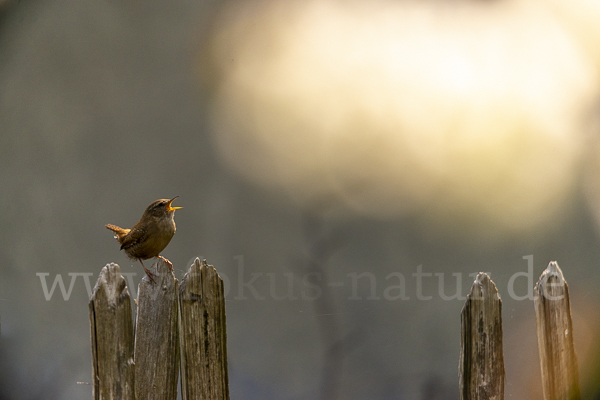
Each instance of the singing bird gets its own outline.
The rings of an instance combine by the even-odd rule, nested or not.
[[[153,202],[147,207],[139,221],[130,229],[125,229],[115,225],[109,224],[104,226],[114,232],[116,238],[121,245],[120,249],[125,251],[128,257],[133,260],[139,260],[150,280],[155,283],[155,274],[146,269],[142,261],[148,259],[156,257],[162,258],[160,254],[170,242],[176,230],[174,218],[174,211],[183,207],[171,207],[172,203],[178,196],[171,199],[160,199]]]

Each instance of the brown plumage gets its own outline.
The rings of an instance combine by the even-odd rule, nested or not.
[[[144,212],[140,220],[130,229],[125,229],[110,223],[104,226],[115,233],[115,237],[121,245],[120,249],[124,251],[130,259],[139,260],[151,281],[155,283],[154,276],[144,265],[142,260],[148,259],[156,257],[160,257],[160,253],[168,245],[176,230],[176,226],[174,220],[174,211],[183,207],[171,207],[172,203],[178,196],[172,199],[160,199],[155,201],[148,206]]]

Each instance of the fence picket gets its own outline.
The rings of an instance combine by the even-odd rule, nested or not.
[[[580,395],[577,359],[574,347],[573,330],[568,285],[559,266],[556,262],[551,262],[547,268],[540,277],[535,287],[536,296],[534,300],[536,315],[538,343],[541,369],[543,391],[545,400],[580,400]]]
[[[176,399],[179,370],[178,313],[178,294],[179,284],[170,266],[162,259],[158,259],[156,283],[152,283],[145,275],[138,287],[137,311],[136,318],[135,351],[134,355],[136,372],[135,377],[135,385],[136,399],[151,400],[149,399],[163,400]]]
[[[502,318],[501,314],[502,304],[496,286],[486,273],[480,272],[476,277],[461,313],[461,348],[459,366],[459,388],[461,400],[485,400],[489,399],[504,400],[504,380],[505,376],[502,341]]]
[[[134,336],[130,298],[129,292],[124,279],[120,272],[120,267],[116,264],[111,263],[106,265],[101,271],[89,302],[89,311],[91,334],[93,385],[93,398],[97,400],[101,399],[134,400],[134,364],[133,360]]]
[[[196,258],[182,281],[180,289],[180,314],[182,395],[183,399],[229,399],[226,335],[225,300],[223,282],[214,267]]]

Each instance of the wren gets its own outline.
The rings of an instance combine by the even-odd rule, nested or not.
[[[149,278],[152,282],[157,283],[154,279],[156,275],[148,270],[144,265],[142,260],[158,257],[161,258],[160,253],[164,250],[171,240],[176,230],[174,218],[174,211],[183,207],[171,207],[172,203],[178,196],[171,199],[160,199],[153,202],[147,207],[139,221],[130,229],[125,229],[115,225],[109,224],[104,226],[114,232],[116,238],[121,246],[120,249],[125,251],[126,255],[133,260],[139,260]],[[165,259],[171,267],[173,266]]]

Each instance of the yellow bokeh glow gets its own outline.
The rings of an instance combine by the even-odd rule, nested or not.
[[[215,140],[224,159],[235,170],[252,181],[275,189],[282,188],[304,205],[329,197],[337,198],[350,210],[384,218],[414,212],[428,220],[443,219],[483,226],[494,224],[508,232],[534,226],[560,211],[571,192],[584,137],[585,115],[598,93],[597,71],[590,57],[549,10],[528,2],[371,2],[266,2],[245,6],[238,4],[223,15],[209,58],[219,77],[214,82],[216,98],[212,111]]]

